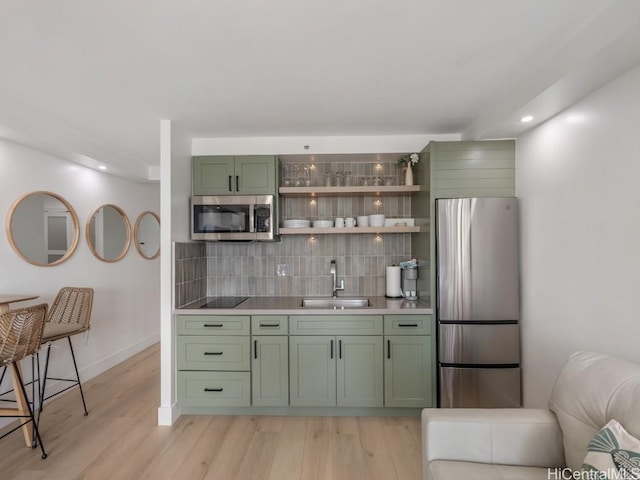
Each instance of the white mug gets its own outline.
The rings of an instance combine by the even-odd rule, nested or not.
[[[335,227],[337,228],[341,228],[345,227],[345,222],[344,218],[338,217],[335,220]]]
[[[369,225],[369,217],[365,215],[363,216],[358,216],[357,219],[357,225],[360,227],[368,227]]]
[[[345,226],[348,227],[354,227],[356,226],[356,222],[355,218],[351,217],[347,218],[345,218]]]

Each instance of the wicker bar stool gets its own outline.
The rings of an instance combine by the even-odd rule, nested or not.
[[[42,344],[48,344],[41,393],[40,408],[38,414],[38,420],[42,411],[44,401],[77,386],[79,387],[84,410],[84,416],[88,415],[86,404],[71,340],[72,336],[89,330],[94,291],[92,288],[63,287],[58,293],[50,309],[49,314],[45,323]],[[68,342],[75,371],[75,379],[49,377],[48,372],[51,346],[52,342],[66,338]],[[47,380],[54,380],[72,383],[68,387],[46,397],[46,388]]]
[[[40,347],[47,310],[47,304],[38,305],[12,310],[0,315],[0,365],[11,369],[18,408],[0,408],[0,417],[11,417],[23,419],[18,426],[3,434],[1,438],[22,427],[31,420],[37,442],[33,441],[30,445],[34,448],[39,442],[43,460],[47,457],[34,416],[34,412],[28,401],[19,366],[20,360],[35,353]],[[29,436],[25,432],[25,437]]]

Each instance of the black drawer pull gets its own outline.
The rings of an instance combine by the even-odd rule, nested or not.
[[[223,324],[204,324],[204,327],[223,327]]]
[[[391,345],[390,340],[387,340],[387,359],[391,359]]]
[[[239,176],[236,176],[236,191],[238,192],[240,191],[239,186]]]
[[[204,355],[212,355],[216,356],[223,355],[223,352],[204,352]]]
[[[222,392],[223,390],[223,388],[204,388],[204,392]]]
[[[260,327],[261,328],[278,328],[280,325],[278,323],[270,324],[262,324],[261,322]]]
[[[258,341],[256,340],[254,340],[254,359],[257,359],[258,357],[258,350],[257,352],[258,346]]]
[[[334,357],[334,340],[331,340],[330,343],[330,358],[333,359]]]
[[[418,327],[418,325],[417,323],[409,324],[404,324],[400,323],[402,324],[398,324],[398,327]]]
[[[228,177],[229,186],[228,184],[229,190],[231,192],[233,191],[232,186],[232,177],[230,174]]]
[[[339,353],[338,358],[341,359],[342,359],[342,341],[340,340],[338,340]]]

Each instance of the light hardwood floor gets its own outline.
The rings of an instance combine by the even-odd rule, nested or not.
[[[90,416],[84,418],[78,390],[74,389],[47,404],[41,422],[41,433],[49,457],[42,461],[39,449],[25,448],[22,433],[16,432],[0,441],[0,479],[23,480],[110,479],[178,479],[182,480],[203,479],[290,479],[401,480],[421,478],[421,451],[420,422],[418,418],[226,416],[181,416],[173,427],[157,427],[157,409],[159,402],[159,348],[157,344],[86,383],[84,387]]]

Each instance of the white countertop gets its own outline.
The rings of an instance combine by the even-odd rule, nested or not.
[[[198,308],[212,298],[204,298],[175,310],[175,314],[194,314],[209,315],[213,314],[226,315],[254,315],[258,314],[273,315],[317,314],[346,315],[371,314],[433,314],[433,309],[421,300],[413,301],[407,301],[403,299],[395,299],[383,297],[367,297],[370,302],[370,307],[341,309],[323,308],[305,308],[301,307],[302,297],[250,297],[234,308],[218,308],[214,309]]]

